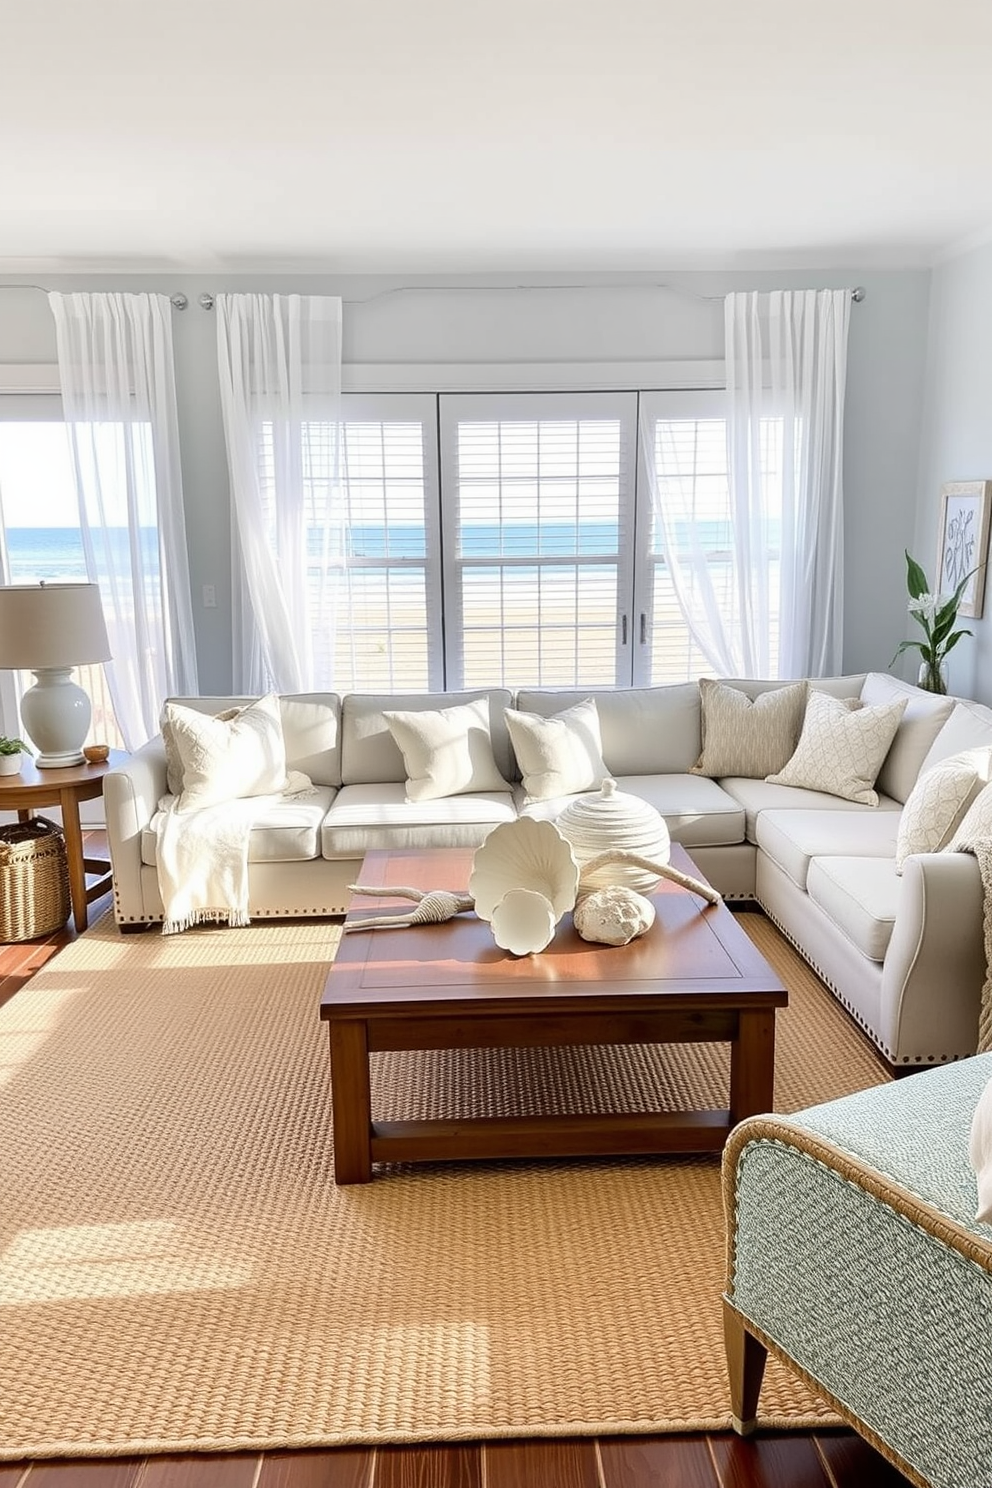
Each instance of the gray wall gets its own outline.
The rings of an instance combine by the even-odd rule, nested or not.
[[[904,548],[914,543],[930,288],[930,271],[862,271],[856,268],[827,273],[722,273],[590,276],[488,276],[484,278],[265,276],[211,279],[131,275],[46,278],[46,288],[187,293],[191,308],[173,315],[182,458],[201,690],[223,693],[230,687],[230,536],[227,477],[217,384],[214,317],[195,303],[203,291],[260,290],[341,294],[345,302],[344,360],[353,363],[537,362],[720,359],[724,350],[722,297],[728,290],[865,285],[867,296],[851,313],[845,453],[845,669],[885,669],[905,631]],[[49,363],[55,360],[54,331],[46,299],[30,289],[0,290],[0,362]],[[219,608],[205,611],[199,601],[204,583],[215,584]],[[992,305],[992,263],[986,297]]]
[[[936,568],[941,485],[953,481],[992,479],[992,244],[939,264],[932,273],[932,295],[914,554],[932,579]],[[949,658],[950,690],[992,704],[992,583],[987,584],[984,618],[961,621],[973,631],[973,639],[963,638]],[[906,638],[922,634],[911,620]]]

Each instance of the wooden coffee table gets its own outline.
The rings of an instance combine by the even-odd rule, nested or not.
[[[496,947],[489,925],[468,912],[442,925],[359,931],[344,934],[322,997],[320,1015],[329,1024],[336,1183],[369,1182],[373,1163],[616,1154],[688,1153],[720,1150],[735,1123],[773,1106],[775,1009],[788,1003],[787,991],[724,904],[712,905],[666,880],[653,895],[658,918],[647,934],[623,948],[583,942],[566,915],[549,947],[540,954],[518,958]],[[371,1107],[369,1055],[379,1050],[729,1041],[731,1066],[728,1107],[720,1110],[531,1116],[375,1123]],[[351,917],[409,910],[411,905],[388,896],[389,884],[462,890],[471,871],[472,851],[369,852],[359,881],[383,886],[383,897],[356,900]],[[700,876],[685,851],[673,845],[672,865]]]

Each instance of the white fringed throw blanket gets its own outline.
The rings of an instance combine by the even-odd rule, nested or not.
[[[159,887],[164,909],[163,935],[175,934],[203,922],[223,922],[232,927],[248,925],[248,855],[251,830],[261,813],[286,796],[302,796],[313,791],[312,782],[300,772],[290,771],[282,793],[242,798],[184,813],[176,812],[177,797],[162,797],[157,825],[156,857]]]

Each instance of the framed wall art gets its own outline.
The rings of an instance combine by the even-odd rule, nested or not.
[[[984,607],[992,493],[992,480],[945,483],[941,489],[941,510],[935,591],[940,595],[949,596],[955,591],[966,575],[975,570],[964,592],[958,613],[964,617],[981,617]]]

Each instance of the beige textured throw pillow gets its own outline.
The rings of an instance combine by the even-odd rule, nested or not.
[[[944,848],[952,838],[972,803],[989,780],[992,772],[992,748],[983,747],[961,752],[937,763],[920,776],[905,802],[900,818],[896,849],[896,871],[901,873],[905,858],[911,854],[935,852]]]
[[[271,694],[235,711],[233,717],[214,717],[176,703],[166,703],[163,714],[163,727],[168,726],[182,769],[182,786],[176,808],[181,813],[239,798],[281,792],[287,783],[286,758],[278,694]]]
[[[802,731],[795,753],[782,770],[766,777],[770,782],[824,792],[849,800],[874,806],[879,802],[873,785],[891,744],[906,706],[905,700],[878,706],[847,707],[849,702],[810,688]]]
[[[761,693],[753,700],[740,689],[710,678],[699,678],[703,750],[690,772],[711,777],[732,776],[762,779],[784,767],[794,753],[800,733],[807,696],[807,683],[802,681]]]
[[[609,772],[603,760],[600,724],[596,701],[590,698],[550,717],[507,708],[504,715],[521,773],[527,798],[534,801],[597,789]]]
[[[486,699],[437,710],[384,711],[383,716],[396,743],[402,753],[407,774],[406,793],[408,800],[420,802],[473,792],[509,791],[510,786],[500,773],[494,758],[490,729],[489,705]]]

